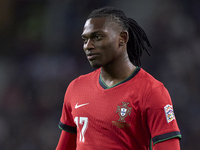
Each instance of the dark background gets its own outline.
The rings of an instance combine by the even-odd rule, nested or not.
[[[153,47],[150,51],[152,55],[151,57],[144,53],[142,60],[142,67],[156,78],[164,83],[171,95],[177,120],[182,133],[181,146],[182,150],[195,150],[200,149],[199,138],[200,140],[200,96],[199,92],[200,86],[200,22],[200,1],[196,0],[151,0],[147,1],[135,0],[84,0],[9,0],[1,0],[0,3],[0,150],[52,150],[56,147],[61,130],[57,127],[60,118],[62,107],[64,94],[69,82],[80,75],[92,71],[83,51],[81,36],[83,26],[88,15],[92,10],[107,5],[114,6],[123,10],[127,16],[135,19],[147,33]]]

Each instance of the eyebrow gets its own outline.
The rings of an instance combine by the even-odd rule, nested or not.
[[[93,36],[99,33],[103,33],[103,31],[102,30],[98,30],[93,32],[92,32],[87,35],[89,36]],[[88,37],[86,35],[88,34],[82,34],[81,37]]]

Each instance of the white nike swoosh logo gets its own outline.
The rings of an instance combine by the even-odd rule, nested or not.
[[[83,104],[79,105],[78,106],[78,102],[75,106],[75,110],[76,109],[83,106],[90,104],[88,103]]]

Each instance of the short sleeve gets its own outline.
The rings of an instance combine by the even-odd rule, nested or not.
[[[73,117],[71,113],[72,111],[70,103],[70,95],[68,94],[70,90],[70,86],[69,86],[65,94],[64,102],[63,105],[62,112],[59,124],[58,123],[59,128],[68,132],[72,133],[76,133],[76,126],[74,122]]]
[[[152,90],[147,97],[146,101],[145,106],[147,117],[147,122],[151,135],[151,137],[154,145],[155,144],[169,139],[176,138],[181,138],[181,134],[179,129],[178,126],[175,116],[171,99],[169,93],[166,88],[162,85]]]

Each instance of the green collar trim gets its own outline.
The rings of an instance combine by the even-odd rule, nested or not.
[[[101,75],[100,73],[99,79],[99,83],[103,89],[109,89],[119,85],[128,81],[134,77],[140,70],[140,69],[137,65],[136,68],[132,74],[128,77],[122,81],[121,81],[118,83],[117,83],[114,85],[110,87],[106,85],[106,84],[102,79]]]

